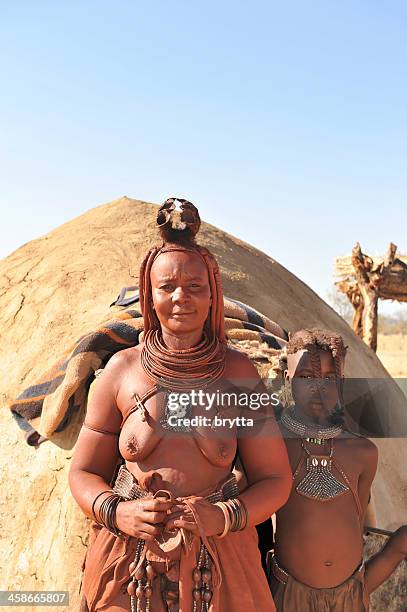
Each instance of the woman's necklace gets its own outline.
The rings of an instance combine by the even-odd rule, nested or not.
[[[141,353],[141,365],[146,374],[159,386],[174,391],[186,391],[196,388],[204,388],[222,376],[225,366],[226,346],[215,337],[211,340],[204,334],[203,338],[199,344],[187,349],[170,349],[164,343],[160,330],[149,330],[145,336],[144,343]]]

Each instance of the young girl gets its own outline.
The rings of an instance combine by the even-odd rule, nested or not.
[[[393,534],[382,551],[364,565],[363,560],[363,535],[364,517],[368,503],[371,485],[377,469],[378,452],[376,446],[369,440],[351,433],[346,428],[341,400],[346,348],[340,335],[329,331],[312,329],[297,331],[288,342],[286,379],[291,383],[294,405],[283,412],[280,421],[281,430],[285,438],[293,474],[293,487],[288,502],[277,512],[274,554],[271,559],[271,586],[277,610],[285,612],[315,612],[319,611],[356,612],[367,611],[369,607],[369,594],[390,576],[400,561],[407,557],[407,527],[402,527]]]

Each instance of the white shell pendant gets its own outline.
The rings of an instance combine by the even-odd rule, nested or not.
[[[326,501],[339,496],[349,491],[349,487],[338,480],[332,473],[332,458],[328,456],[314,455],[310,455],[306,461],[306,466],[307,472],[304,478],[298,484],[296,488],[297,493],[309,498],[321,501]]]

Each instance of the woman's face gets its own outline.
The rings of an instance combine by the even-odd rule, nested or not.
[[[303,350],[287,356],[287,373],[288,377],[291,381],[293,397],[296,405],[297,410],[310,420],[314,420],[318,422],[327,421],[335,408],[339,399],[338,390],[338,381],[336,373],[334,360],[330,351],[324,350],[318,348],[317,351],[320,362],[321,370],[321,378],[317,378],[312,366],[311,357],[309,351]]]
[[[207,267],[199,255],[191,252],[176,251],[160,254],[154,262],[151,269],[151,282],[153,307],[161,325],[162,331],[181,335],[188,334],[202,330],[209,313],[211,302],[211,294]]]

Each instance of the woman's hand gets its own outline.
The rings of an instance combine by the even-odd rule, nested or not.
[[[142,499],[120,502],[117,507],[116,512],[116,525],[120,531],[133,537],[140,538],[146,541],[150,541],[161,534],[168,513],[174,505],[173,500],[166,500],[162,498],[146,498]]]
[[[194,507],[199,518],[206,536],[220,535],[224,531],[225,521],[224,514],[220,508],[204,499],[190,500],[190,502]],[[167,517],[165,530],[170,530],[174,528],[183,528],[199,536],[200,532],[191,509],[185,504],[180,503]]]

